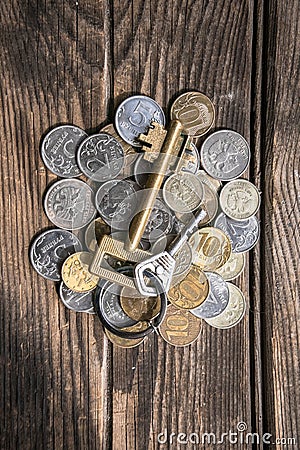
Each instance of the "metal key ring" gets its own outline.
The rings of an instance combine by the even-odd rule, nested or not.
[[[149,327],[142,331],[132,332],[125,331],[111,324],[106,318],[103,314],[97,301],[94,302],[95,309],[104,327],[109,331],[119,337],[127,339],[136,339],[143,338],[156,330],[164,319],[166,313],[167,303],[168,299],[166,294],[163,289],[163,286],[159,278],[153,273],[145,269],[144,273],[152,282],[157,290],[159,294],[161,304],[161,308],[158,316],[149,322]]]

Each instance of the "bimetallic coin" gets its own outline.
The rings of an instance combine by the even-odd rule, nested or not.
[[[194,259],[193,263],[198,266],[203,270],[208,271],[213,271],[224,265],[229,258],[231,253],[231,246],[230,241],[227,235],[217,228],[211,227],[205,227],[198,230],[193,234],[189,240],[189,242],[194,252]]]
[[[165,206],[163,202],[158,199],[156,199],[155,203],[143,235],[143,239],[150,240],[148,241],[153,241],[159,238],[164,234],[169,234],[173,226],[174,218],[169,209]]]
[[[62,269],[62,277],[63,281],[68,288],[76,292],[87,292],[92,290],[96,287],[99,280],[99,277],[90,273],[89,270],[89,266],[92,261],[93,257],[92,253],[86,252],[77,252],[67,258],[63,264]]]
[[[35,238],[31,245],[30,252],[30,260],[34,269],[42,276],[47,279],[54,281],[61,281],[61,268],[64,261],[67,257],[76,252],[81,251],[82,247],[78,238],[73,234],[71,232],[59,229],[52,229],[44,232]]]
[[[213,327],[221,329],[228,329],[233,327],[239,323],[245,315],[246,307],[246,303],[244,295],[239,288],[231,283],[227,283],[229,290],[229,301],[227,306],[223,312],[217,316],[209,319],[205,319],[206,322]]]
[[[104,133],[90,136],[83,141],[79,147],[77,157],[78,164],[84,174],[89,178],[97,182],[105,182],[117,176],[123,168],[124,164],[124,151],[118,140],[111,135]]]
[[[117,131],[123,140],[134,146],[141,147],[141,144],[138,139],[138,135],[146,133],[152,121],[156,121],[160,124],[165,125],[165,117],[162,109],[152,98],[142,95],[135,95],[124,100],[117,109],[115,119],[115,123]]]
[[[234,279],[238,277],[243,271],[245,266],[245,254],[243,253],[231,253],[231,254],[228,260],[223,266],[218,269],[215,269],[215,272],[222,276],[222,277],[225,281],[229,281]]]
[[[259,238],[260,232],[260,227],[257,218],[254,216],[248,219],[241,221],[237,221],[229,218],[223,212],[216,217],[214,224],[215,227],[223,231],[229,238],[231,242],[232,248],[232,253],[243,253],[248,251],[252,249],[256,244]]]
[[[217,192],[221,189],[222,185],[222,183],[221,181],[214,178],[209,175],[203,170],[199,170],[196,174],[196,175],[200,180],[201,182],[209,187],[213,190]]]
[[[217,179],[225,181],[229,181],[237,178],[244,173],[248,166],[250,161],[250,149],[248,144],[244,137],[235,131],[227,130],[221,130],[213,133],[203,142],[201,149],[201,162],[203,167],[208,174]]]
[[[70,289],[62,282],[60,285],[60,298],[65,306],[69,309],[74,311],[84,313],[95,314],[93,303],[93,291],[82,293],[76,292]]]
[[[208,295],[205,301],[198,307],[189,311],[197,317],[205,319],[215,317],[222,313],[228,305],[229,299],[229,290],[227,282],[224,281],[221,276],[213,272],[206,272],[206,275],[209,281],[210,290]]]
[[[174,346],[181,347],[189,345],[195,341],[198,337],[200,333],[202,326],[202,322],[188,311],[178,308],[171,304],[167,308],[166,315],[159,328],[159,332],[163,339],[170,344]]]
[[[199,92],[195,92],[187,92],[179,96],[174,102],[171,108],[171,119],[178,119],[183,125],[186,133],[190,136],[195,137],[199,137],[207,133],[214,123],[215,113],[214,107],[210,99],[205,95]]]
[[[74,179],[67,179],[58,181],[51,185],[46,194],[44,201],[44,205],[45,211],[50,221],[62,229],[73,230],[82,228],[88,224],[96,215],[96,210],[93,203],[93,191],[87,184],[80,180]]]
[[[190,310],[199,306],[205,301],[209,293],[209,283],[207,278],[204,272],[200,268],[193,265],[185,277],[181,282],[170,288],[168,294],[168,298],[170,302],[174,305],[179,308]]]
[[[132,319],[138,321],[151,320],[159,314],[160,310],[160,297],[144,297],[139,294],[139,292],[128,287],[123,287],[120,294],[120,303],[122,308],[127,315]]]
[[[41,149],[41,155],[45,166],[55,174],[63,178],[71,178],[80,175],[81,173],[76,160],[76,152],[81,142],[88,136],[81,128],[71,125],[64,125],[52,129],[45,137],[42,142]]]
[[[101,239],[104,235],[109,235],[111,231],[109,225],[106,224],[102,219],[103,218],[98,218],[94,220],[88,225],[88,226],[85,232],[85,242],[86,246],[91,252],[95,252]]]
[[[213,220],[218,212],[219,204],[218,196],[215,190],[212,189],[207,185],[203,183],[203,192],[204,190],[203,199],[201,206],[206,212],[206,215],[202,221],[200,222],[199,226],[203,226],[207,224]]]
[[[260,204],[260,194],[257,188],[252,183],[247,180],[239,179],[227,183],[223,188],[220,194],[220,207],[225,214],[232,219],[237,220],[243,220],[248,219],[252,216],[255,215],[259,208]]]
[[[203,197],[203,189],[201,181],[194,174],[186,172],[181,172],[179,173],[175,173],[166,180],[163,187],[163,196],[164,200],[171,210],[181,213],[187,213],[193,211],[198,208],[202,201]]]
[[[105,329],[105,333],[108,339],[115,345],[122,348],[132,348],[137,346],[141,344],[145,339],[146,338],[132,339],[128,339],[119,337],[109,331],[109,330]],[[124,326],[123,331],[130,332],[134,332],[141,331],[145,330],[148,326],[146,322],[140,322],[130,327],[125,327]]]

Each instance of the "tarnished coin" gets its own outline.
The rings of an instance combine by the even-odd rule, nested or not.
[[[95,252],[101,239],[104,235],[109,235],[111,231],[109,225],[108,225],[104,222],[102,218],[98,218],[94,220],[88,225],[88,226],[85,232],[85,242],[86,246],[91,252]]]
[[[78,312],[82,312],[91,314],[95,314],[93,303],[93,291],[86,292],[82,293],[76,292],[70,289],[62,282],[60,285],[60,298],[65,306],[69,309]]]
[[[205,301],[209,293],[209,283],[207,278],[204,272],[198,267],[193,265],[188,272],[185,277],[181,282],[170,288],[168,294],[168,298],[170,302],[174,305],[179,308],[190,310],[199,306]]]
[[[209,175],[203,170],[199,170],[196,174],[196,175],[200,180],[201,182],[209,187],[213,190],[217,192],[221,189],[222,185],[222,183],[221,181],[214,178]]]
[[[238,287],[231,283],[227,283],[229,290],[229,301],[227,306],[223,312],[217,316],[209,319],[205,319],[208,324],[216,328],[223,329],[228,329],[233,327],[239,323],[245,315],[246,307],[246,303],[244,295]]]
[[[229,258],[231,253],[231,246],[230,241],[227,235],[217,228],[211,227],[205,227],[198,230],[193,234],[189,240],[189,242],[194,252],[194,259],[193,263],[206,271],[213,271],[224,265]]]
[[[60,180],[51,185],[45,196],[44,203],[45,211],[50,221],[62,229],[73,230],[82,228],[88,224],[96,215],[96,210],[93,203],[93,191],[87,184],[80,180],[74,179],[67,179],[63,180]]]
[[[163,202],[158,199],[156,199],[155,203],[143,235],[143,239],[150,240],[148,241],[153,241],[159,238],[164,234],[169,234],[173,226],[174,218],[171,212],[167,206]]]
[[[204,193],[203,196],[203,200],[201,204],[201,207],[206,211],[206,215],[199,225],[200,226],[206,225],[214,219],[218,211],[219,205],[218,196],[215,190],[212,189],[207,185],[203,183],[203,189]]]
[[[223,212],[232,219],[237,220],[245,220],[256,214],[260,205],[260,194],[257,188],[252,183],[247,180],[239,179],[227,183],[223,188],[220,194],[220,206]]]
[[[81,128],[71,125],[62,125],[64,126],[59,126],[51,130],[45,137],[42,142],[41,149],[41,155],[45,166],[55,174],[63,178],[70,178],[78,176],[81,172],[76,160],[76,153],[80,143],[88,136]]]
[[[79,147],[77,154],[77,159],[79,167],[86,176],[96,182],[105,182],[117,176],[123,168],[124,164],[124,151],[118,140],[111,135],[104,133],[103,133],[90,136],[83,141]]]
[[[203,189],[201,181],[194,174],[186,172],[181,172],[179,173],[175,173],[166,180],[163,187],[163,196],[164,200],[171,210],[181,213],[187,213],[193,211],[198,208],[202,201],[203,197]]]
[[[127,315],[132,319],[138,321],[151,320],[159,314],[160,310],[160,297],[144,297],[139,294],[139,292],[128,287],[123,287],[120,294],[120,303],[122,308]]]
[[[171,119],[178,119],[183,125],[186,133],[190,136],[195,137],[199,137],[207,133],[214,123],[215,113],[214,107],[210,99],[205,95],[199,92],[187,92],[179,96],[174,102],[171,108]]]
[[[209,281],[210,290],[208,295],[205,301],[198,307],[189,311],[197,317],[205,319],[215,317],[222,313],[228,305],[229,299],[229,289],[227,284],[220,275],[213,272],[206,272],[206,275]]]
[[[86,252],[77,252],[67,258],[63,264],[62,269],[62,277],[63,281],[68,288],[76,292],[87,292],[92,290],[96,287],[99,280],[99,277],[90,273],[89,270],[89,266],[92,261],[93,257],[92,253]]]
[[[34,269],[42,276],[47,279],[54,281],[61,281],[61,268],[64,261],[67,257],[76,252],[81,251],[82,247],[78,238],[73,234],[71,232],[59,229],[52,229],[42,233],[32,242],[30,250],[30,260]]]
[[[200,155],[201,153],[201,162],[203,167],[208,174],[217,179],[225,181],[229,181],[237,178],[244,173],[248,166],[250,161],[250,149],[248,144],[244,137],[235,131],[227,130],[219,130],[208,136],[202,145]]]
[[[165,341],[174,346],[180,347],[189,345],[195,341],[199,335],[202,327],[202,322],[188,311],[178,308],[171,304],[167,308],[166,315],[159,328],[160,334]]]
[[[144,338],[134,339],[128,339],[119,337],[109,331],[109,330],[105,329],[105,333],[108,339],[115,345],[122,348],[132,348],[137,346],[141,344],[145,339],[145,336]],[[148,326],[149,325],[145,322],[138,322],[137,324],[130,327],[125,327],[124,326],[123,331],[129,332],[133,332],[144,331]]]
[[[245,254],[243,253],[231,253],[231,254],[228,260],[223,266],[218,269],[215,269],[215,272],[222,276],[222,277],[225,281],[229,281],[234,279],[238,277],[243,271],[245,266]]]
[[[140,134],[145,134],[147,131],[152,121],[155,121],[162,125],[165,125],[165,117],[162,109],[152,98],[142,95],[135,95],[124,100],[117,109],[115,119],[115,123],[117,131],[123,140],[132,145],[139,147],[141,147],[141,143],[137,139]]]
[[[237,221],[229,218],[223,212],[217,216],[214,223],[215,227],[223,231],[229,238],[231,242],[232,248],[232,253],[241,253],[246,252],[252,249],[256,244],[259,238],[260,232],[260,227],[257,218],[254,216],[248,219],[241,221]]]

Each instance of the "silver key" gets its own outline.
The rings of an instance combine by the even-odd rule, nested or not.
[[[145,278],[144,271],[147,270],[156,274],[159,278],[166,293],[169,289],[175,267],[175,261],[174,257],[183,245],[185,243],[198,227],[198,225],[201,221],[206,216],[206,212],[199,207],[195,215],[187,225],[183,229],[181,233],[172,241],[167,250],[151,257],[148,259],[139,263],[135,267],[135,281],[137,288],[142,295],[149,296],[157,296],[157,289],[146,284],[146,280],[150,278]]]

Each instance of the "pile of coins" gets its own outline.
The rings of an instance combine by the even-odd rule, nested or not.
[[[247,169],[250,159],[250,148],[245,138],[235,131],[225,129],[212,132],[201,142],[198,150],[199,139],[213,128],[215,116],[214,106],[208,97],[199,92],[187,92],[177,97],[171,107],[168,128],[163,110],[153,99],[143,95],[127,97],[116,109],[115,124],[108,124],[96,134],[88,136],[80,127],[69,125],[54,127],[42,140],[41,155],[46,167],[60,178],[49,187],[44,198],[44,209],[49,219],[56,227],[43,232],[33,239],[30,251],[31,262],[36,271],[45,278],[59,283],[59,295],[65,306],[77,312],[96,313],[101,320],[108,338],[116,345],[129,348],[141,344],[146,336],[155,331],[168,343],[175,346],[189,345],[199,336],[203,319],[214,328],[229,329],[241,321],[246,311],[246,300],[240,289],[231,282],[241,274],[245,266],[245,253],[252,249],[259,238],[259,223],[255,215],[260,207],[260,192],[249,180],[239,178]]]

